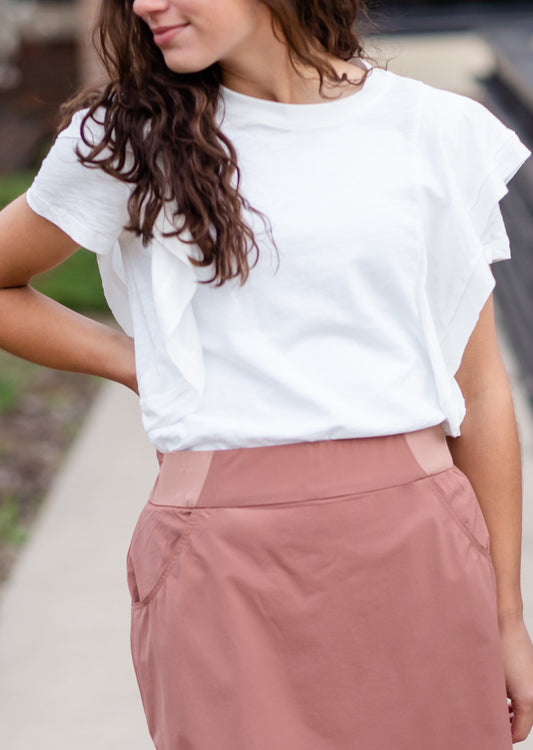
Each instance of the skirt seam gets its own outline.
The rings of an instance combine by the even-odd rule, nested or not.
[[[233,509],[242,508],[259,508],[286,507],[300,505],[312,504],[320,502],[331,502],[365,495],[369,495],[383,491],[396,489],[407,485],[416,484],[432,477],[441,475],[452,470],[453,466],[438,472],[425,475],[416,479],[412,479],[392,485],[388,485],[381,487],[374,487],[364,490],[339,494],[335,495],[282,502],[268,503],[270,502],[256,503],[250,503],[239,505],[200,505],[190,506],[154,504],[148,501],[152,505],[157,508],[161,508],[179,510],[189,509],[193,512],[197,510]]]

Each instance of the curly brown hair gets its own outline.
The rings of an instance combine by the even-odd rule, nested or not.
[[[253,232],[242,217],[242,207],[268,219],[239,193],[241,177],[234,145],[217,126],[215,117],[220,98],[221,69],[217,63],[199,72],[177,73],[168,68],[147,24],[132,12],[131,0],[102,0],[93,33],[93,41],[106,72],[106,80],[102,85],[85,87],[61,105],[58,133],[69,125],[75,112],[87,108],[81,127],[82,141],[91,149],[83,155],[76,146],[76,157],[85,165],[99,168],[120,180],[134,185],[128,201],[129,224],[124,228],[140,235],[145,246],[153,236],[154,223],[165,201],[172,201],[175,230],[164,234],[198,246],[200,258],[189,258],[195,266],[215,265],[212,278],[201,283],[215,282],[218,287],[228,279],[239,276],[243,285],[249,274],[248,253],[255,247],[257,264],[259,250]],[[312,66],[319,72],[321,94],[325,78],[337,83],[351,84],[344,73],[341,78],[316,48],[347,62],[358,57],[377,63],[364,51],[358,26],[361,15],[367,24],[372,25],[365,2],[360,0],[261,0],[271,11],[273,33],[280,31],[288,48],[290,61]],[[98,122],[96,112],[103,106],[103,137],[99,143],[91,142],[84,131],[90,117]],[[363,84],[371,69],[367,69],[357,85]],[[277,251],[269,221],[268,233]],[[181,237],[188,231],[192,240]]]

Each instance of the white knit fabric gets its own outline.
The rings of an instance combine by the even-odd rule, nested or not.
[[[443,422],[447,434],[457,437],[466,409],[454,376],[477,318],[495,284],[489,263],[511,257],[509,243],[499,206],[510,179],[531,153],[517,136],[479,102],[376,67],[361,90],[335,101],[303,105],[266,101],[222,87],[220,125],[235,146],[241,171],[241,193],[270,220],[279,253],[280,266],[260,218],[245,210],[260,247],[260,258],[243,288],[234,279],[219,287],[197,283],[210,277],[213,269],[195,268],[186,257],[197,253],[197,247],[161,235],[171,226],[171,206],[160,213],[154,238],[147,247],[125,227],[130,186],[78,162],[73,149],[80,142],[81,111],[57,138],[26,196],[31,209],[57,224],[79,244],[97,253],[105,294],[119,324],[134,337],[142,416],[149,439],[159,450],[204,450],[407,432]],[[101,126],[95,121],[90,128],[96,138]]]

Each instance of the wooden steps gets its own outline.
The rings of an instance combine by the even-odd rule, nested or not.
[[[512,262],[494,263],[492,268],[496,282],[495,296],[503,312],[503,323],[519,364],[529,399],[533,406],[533,156],[519,171],[510,184],[508,194],[501,202],[502,212],[511,242]],[[516,132],[529,149],[533,150],[533,21],[487,26],[478,30],[494,51],[496,62],[495,73],[482,81],[485,93],[483,102],[491,111]]]

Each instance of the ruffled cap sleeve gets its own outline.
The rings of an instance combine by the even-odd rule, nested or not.
[[[114,317],[128,335],[133,335],[133,329],[124,268],[122,259],[119,239],[129,219],[127,205],[132,185],[121,181],[98,168],[92,168],[81,164],[75,152],[76,145],[84,155],[89,150],[81,136],[81,124],[87,108],[75,113],[68,127],[59,133],[45,158],[26,195],[27,202],[31,209],[56,225],[72,238],[78,245],[96,254],[105,296]],[[84,131],[92,144],[102,141],[103,126],[100,120],[101,112],[96,112],[96,119],[90,118]]]
[[[510,242],[499,203],[509,190],[507,185],[531,154],[517,134],[479,102],[464,96],[422,84],[421,111],[418,155],[421,172],[421,200],[420,213],[423,229],[425,254],[423,266],[424,283],[422,305],[438,390],[445,413],[449,415],[445,427],[446,433],[455,436],[460,434],[459,426],[465,414],[464,403],[454,376],[460,365],[465,348],[483,307],[496,284],[489,264],[511,258]]]

